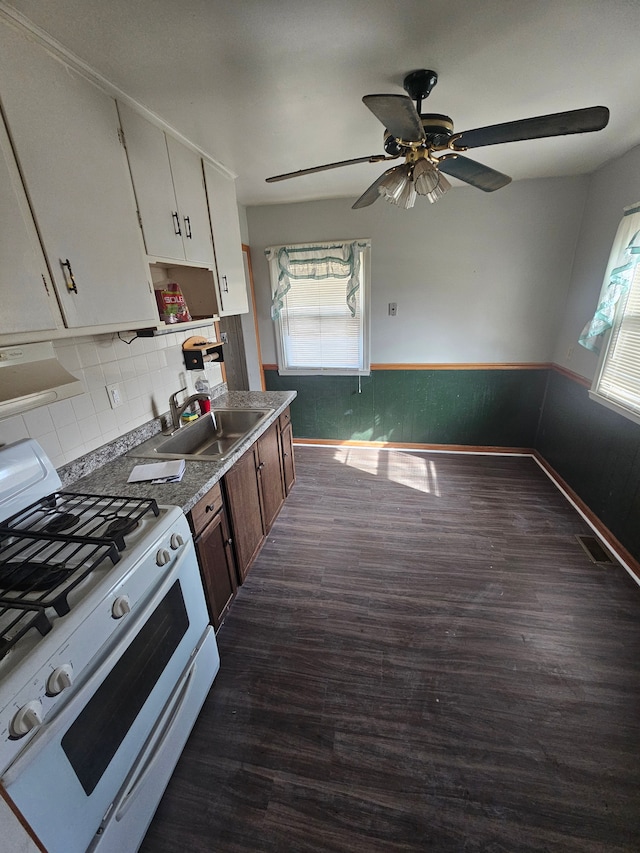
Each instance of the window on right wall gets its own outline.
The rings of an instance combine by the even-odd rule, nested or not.
[[[580,344],[601,355],[590,394],[591,398],[640,424],[640,203],[626,209],[615,238],[596,314],[580,336]]]

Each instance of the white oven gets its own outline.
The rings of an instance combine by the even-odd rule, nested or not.
[[[82,853],[86,851],[129,853],[138,848],[220,665],[214,632],[210,625],[192,539],[185,516],[175,507],[152,507],[133,534],[127,533],[116,556],[110,546],[89,576],[65,592],[63,604],[53,593],[24,592],[23,567],[20,563],[20,590],[12,593],[0,590],[0,629],[14,611],[35,602],[48,624],[31,627],[0,661],[0,773],[8,796],[49,853]],[[22,514],[12,528],[0,522],[0,565],[17,574],[16,542],[26,536],[31,568],[36,547],[40,550],[37,565],[60,575],[60,562],[48,535],[29,530]],[[82,533],[62,533],[62,544],[54,547],[75,555],[79,538],[84,550],[88,524],[84,518]],[[47,520],[53,506],[80,514],[75,497],[62,493],[54,499],[45,498]]]

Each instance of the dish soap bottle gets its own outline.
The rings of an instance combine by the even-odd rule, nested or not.
[[[194,387],[197,393],[206,394],[209,399],[197,401],[200,408],[200,413],[203,415],[211,411],[210,388],[209,383],[204,372],[197,377]]]

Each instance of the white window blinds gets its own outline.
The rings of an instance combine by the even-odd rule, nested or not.
[[[368,331],[368,273],[369,241],[351,241],[343,243],[311,244],[271,248],[265,251],[270,263],[273,296],[272,315],[275,323],[278,348],[278,364],[280,373],[365,374],[369,372]]]
[[[598,383],[597,392],[601,395],[619,403],[640,414],[640,266],[636,264],[629,289],[622,298],[619,310],[619,319],[614,324],[609,345]]]
[[[626,208],[615,238],[598,306],[594,317],[582,332],[579,341],[582,345],[596,352],[602,351],[598,370],[590,394],[593,399],[640,423],[640,205],[636,204]]]

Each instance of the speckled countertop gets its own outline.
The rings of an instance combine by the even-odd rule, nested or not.
[[[77,493],[119,495],[141,498],[153,498],[160,504],[180,506],[186,514],[211,489],[253,443],[279,416],[296,396],[296,391],[280,392],[234,392],[230,391],[215,397],[213,405],[218,407],[251,408],[274,408],[273,413],[249,434],[237,450],[222,462],[187,460],[185,473],[180,483],[153,484],[149,482],[127,483],[128,476],[135,465],[149,463],[152,459],[135,457],[135,446],[160,431],[163,425],[159,418],[79,459],[59,470],[64,490]]]

